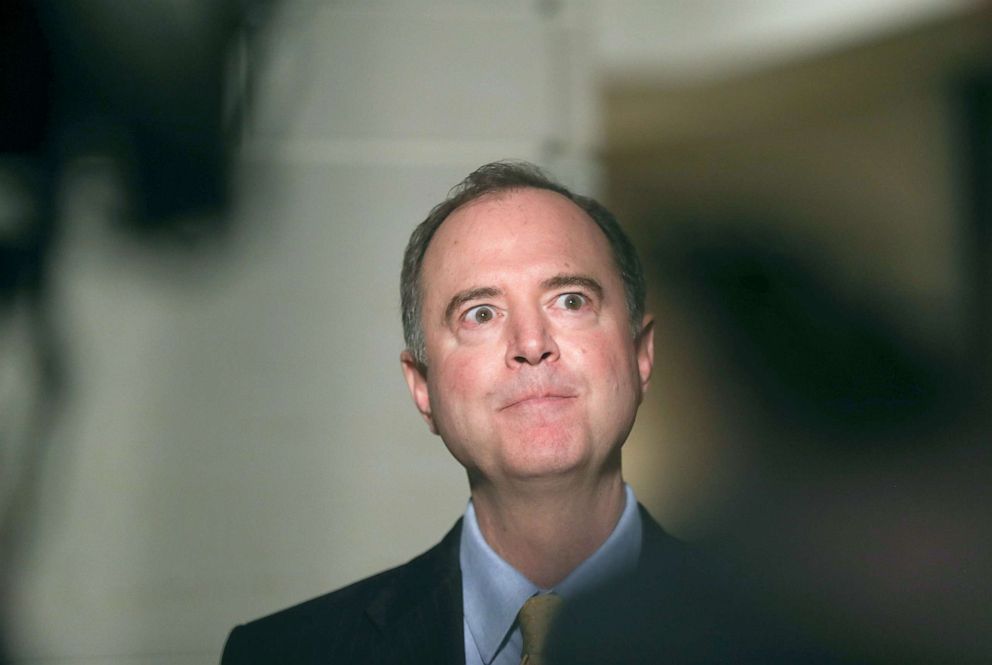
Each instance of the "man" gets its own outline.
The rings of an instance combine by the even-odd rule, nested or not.
[[[541,649],[530,623],[530,609],[558,596],[566,600],[603,586],[636,569],[639,561],[678,563],[683,549],[641,510],[621,475],[621,452],[653,369],[653,321],[644,313],[645,281],[634,249],[610,213],[594,200],[574,194],[525,163],[492,163],[473,172],[415,229],[405,253],[401,288],[406,349],[401,356],[402,369],[418,412],[467,471],[472,497],[464,516],[438,545],[407,564],[234,630],[225,649],[223,665],[251,663],[520,663],[523,656],[536,663]]]

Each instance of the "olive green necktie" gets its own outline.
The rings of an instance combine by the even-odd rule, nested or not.
[[[523,637],[523,644],[521,665],[542,665],[546,663],[544,654],[545,644],[554,619],[561,607],[562,598],[554,594],[545,594],[531,597],[524,604],[518,614],[518,621]]]

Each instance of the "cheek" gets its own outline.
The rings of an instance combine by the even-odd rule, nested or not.
[[[485,392],[486,380],[485,366],[470,354],[455,354],[447,356],[442,363],[438,363],[438,370],[430,381],[432,396],[436,396],[439,410],[456,416],[467,408]]]
[[[624,360],[630,352],[631,345],[629,340],[611,327],[607,327],[593,333],[577,336],[573,340],[575,349],[590,362],[601,363],[605,365]]]
[[[634,351],[632,346],[625,338],[613,336],[607,336],[590,344],[580,346],[579,351],[582,360],[593,376],[599,377],[610,391],[616,393],[621,393],[631,390],[633,386],[639,385],[639,375]]]
[[[486,364],[480,354],[463,352],[451,355],[447,361],[450,386],[467,394],[474,394],[478,392],[485,381],[486,373]]]

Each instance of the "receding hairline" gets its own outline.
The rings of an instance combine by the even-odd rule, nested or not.
[[[571,208],[579,213],[579,217],[587,221],[598,230],[606,242],[606,246],[612,256],[612,246],[609,236],[596,219],[578,203],[567,195],[552,189],[535,185],[526,184],[507,187],[484,192],[464,202],[453,209],[437,224],[426,243],[422,254],[418,271],[418,276],[422,271],[426,258],[435,239],[447,222],[458,213],[466,211],[478,205],[494,202],[501,202],[517,194],[529,191],[540,193],[546,193],[569,204]]]

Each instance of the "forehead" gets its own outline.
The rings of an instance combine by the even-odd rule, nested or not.
[[[495,285],[507,278],[527,271],[542,279],[559,272],[589,273],[604,281],[619,280],[607,237],[586,212],[564,196],[549,190],[527,188],[484,196],[454,211],[439,227],[426,251],[422,268],[422,284],[426,299],[436,294],[444,298],[444,291],[469,287]]]

